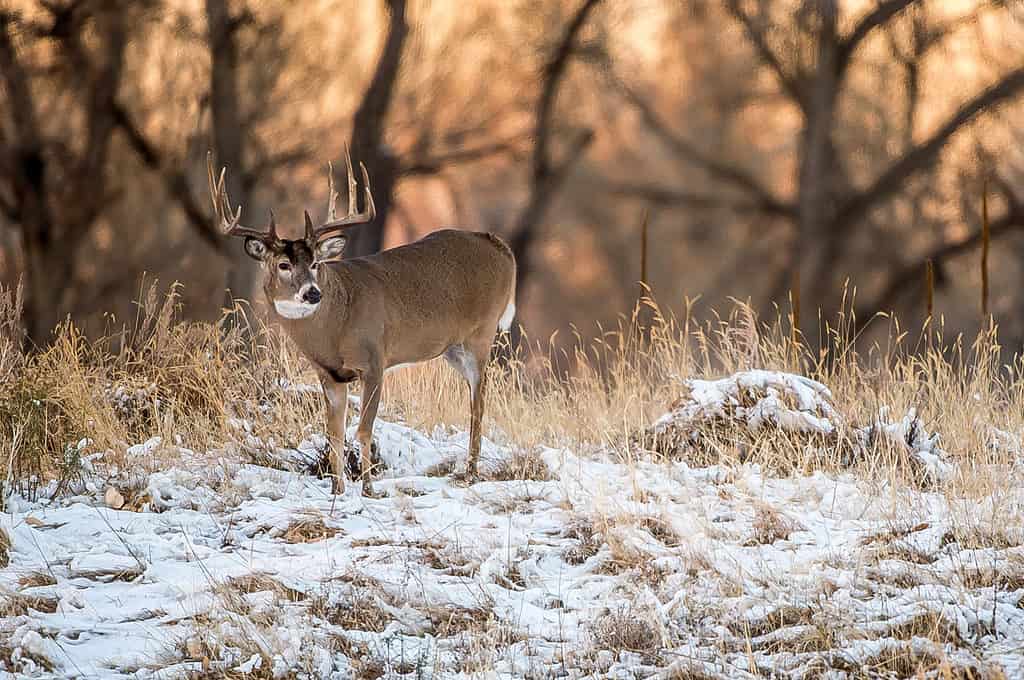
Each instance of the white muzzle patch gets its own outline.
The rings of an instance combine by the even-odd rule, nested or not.
[[[281,299],[279,300],[274,300],[274,306],[277,313],[284,318],[291,319],[299,319],[311,316],[319,308],[319,303],[313,304],[299,300],[291,299]]]

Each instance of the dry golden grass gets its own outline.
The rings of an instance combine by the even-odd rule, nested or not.
[[[491,370],[485,428],[516,453],[511,461],[484,471],[489,477],[547,479],[550,473],[538,454],[541,446],[566,446],[577,452],[610,451],[628,462],[645,453],[644,429],[687,392],[686,377],[711,377],[751,368],[787,370],[811,377],[831,388],[832,406],[852,424],[869,425],[885,410],[895,420],[914,408],[926,430],[941,433],[941,445],[959,465],[956,477],[943,483],[951,494],[969,497],[997,497],[1006,480],[1000,469],[1018,458],[1024,426],[1024,364],[1019,357],[1005,358],[992,327],[969,345],[959,338],[946,344],[936,332],[914,345],[894,320],[877,319],[891,325],[888,345],[863,347],[855,341],[853,319],[844,316],[825,330],[826,346],[816,353],[793,341],[786,318],[760,323],[748,307],[738,303],[728,316],[707,324],[666,317],[648,300],[645,309],[589,342],[578,336],[573,350],[557,352],[533,342]],[[284,336],[272,328],[179,322],[174,294],[160,301],[152,288],[142,296],[137,318],[127,327],[98,340],[85,339],[70,323],[58,329],[52,347],[30,355],[16,347],[16,295],[6,292],[0,300],[0,373],[6,385],[0,396],[0,476],[31,496],[31,479],[73,482],[83,455],[102,454],[101,464],[121,466],[127,447],[158,436],[163,440],[153,466],[169,466],[182,447],[198,452],[233,450],[254,461],[278,446],[294,446],[309,434],[323,431],[323,404],[315,376]],[[799,442],[770,428],[740,443],[728,431],[701,431],[704,452],[690,463],[747,460],[792,473],[843,469],[874,482],[920,480],[921,472],[900,442],[877,436],[854,459],[842,441]],[[381,414],[429,431],[438,426],[468,426],[467,389],[455,372],[438,360],[397,371],[386,380]],[[654,321],[640,333],[636,324],[641,313]]]
[[[624,651],[637,652],[651,659],[663,646],[663,642],[657,629],[644,614],[642,609],[630,606],[612,610],[595,619],[591,627],[595,648],[611,651],[617,655]]]
[[[7,567],[9,563],[10,559],[9,555],[12,544],[11,540],[6,531],[2,528],[0,528],[0,568]]]
[[[316,514],[306,514],[293,519],[282,536],[284,540],[290,543],[309,543],[321,541],[335,536],[339,532],[336,528],[326,525],[321,515]]]

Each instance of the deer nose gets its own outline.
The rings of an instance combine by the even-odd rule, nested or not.
[[[309,287],[303,295],[303,301],[312,304],[316,304],[320,302],[322,298],[321,291],[316,287]]]

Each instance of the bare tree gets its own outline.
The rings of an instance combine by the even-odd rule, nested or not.
[[[366,166],[374,184],[374,196],[377,212],[375,220],[354,230],[347,249],[348,256],[358,256],[380,251],[384,240],[384,229],[392,206],[394,190],[399,178],[399,162],[394,152],[384,145],[384,135],[409,31],[406,19],[406,0],[387,0],[389,11],[387,34],[370,83],[354,115],[350,145],[352,156]]]
[[[251,18],[247,12],[232,13],[227,0],[205,0],[209,49],[211,61],[209,96],[213,145],[217,163],[234,169],[228,176],[227,191],[245,206],[252,205],[249,185],[241,180],[245,175],[244,140],[247,134],[247,128],[240,110],[238,30]],[[252,293],[254,277],[251,261],[237,249],[228,249],[230,261],[226,284],[226,306],[230,307],[234,296],[246,298]]]
[[[212,147],[219,162],[235,170],[228,175],[231,195],[239,195],[246,205],[251,205],[258,180],[276,167],[304,159],[310,152],[302,144],[270,156],[260,149],[254,129],[272,107],[271,85],[284,65],[284,55],[259,53],[274,42],[273,28],[259,25],[256,18],[246,5],[234,11],[226,0],[205,0],[206,30],[203,43],[210,56],[209,87],[200,97],[208,104],[210,124],[208,136],[203,133],[202,146]],[[229,247],[226,238],[217,231],[206,207],[208,199],[189,185],[189,156],[168,151],[146,134],[125,103],[118,103],[116,119],[130,146],[144,164],[162,177],[167,193],[180,207],[189,226],[226,261],[224,306],[231,308],[235,298],[248,298],[253,291],[256,272],[251,261],[238,249]],[[262,88],[245,88],[246,70],[241,64],[253,64],[248,70],[257,70],[264,83]],[[252,35],[242,36],[247,29]]]
[[[591,143],[594,133],[589,129],[577,130],[571,136],[561,159],[556,160],[551,152],[552,138],[556,133],[555,106],[560,86],[577,47],[577,40],[590,15],[599,4],[601,0],[584,0],[568,21],[544,69],[534,116],[533,136],[534,140],[530,164],[530,193],[526,204],[518,217],[509,242],[517,261],[517,301],[521,298],[533,266],[531,247],[537,236],[539,227],[552,201],[564,183],[566,178]],[[519,324],[513,324],[513,344],[519,341]]]
[[[772,295],[777,300],[798,282],[805,308],[834,309],[841,291],[841,258],[850,254],[852,242],[868,228],[880,236],[891,235],[891,227],[873,224],[895,199],[907,196],[911,184],[935,170],[944,149],[975,120],[1020,97],[1024,89],[1024,65],[1007,69],[991,84],[966,99],[926,137],[914,140],[918,125],[921,61],[966,23],[975,20],[978,9],[954,20],[934,18],[925,11],[925,0],[880,0],[842,32],[838,0],[821,0],[784,6],[767,0],[725,0],[725,13],[740,28],[750,50],[777,85],[773,96],[781,97],[799,114],[800,128],[797,136],[794,193],[785,195],[772,188],[772,183],[744,165],[705,150],[700,141],[687,139],[635,88],[617,76],[613,78],[624,98],[638,111],[647,128],[677,157],[704,173],[726,191],[705,194],[640,184],[619,184],[615,190],[660,203],[702,208],[725,206],[771,224],[784,224],[790,237],[785,251],[789,262]],[[904,91],[874,92],[879,108],[891,110],[902,93],[904,120],[898,135],[901,150],[894,156],[885,151],[888,143],[840,111],[840,102],[854,94],[850,73],[869,37],[884,31],[899,49],[893,52],[904,73]],[[850,167],[854,153],[862,156],[865,146],[879,150],[874,178],[863,184],[853,181]],[[892,299],[891,287],[907,280],[900,264],[881,273],[886,280],[879,298],[865,305],[865,309],[880,309]],[[896,38],[893,29],[901,22],[910,23],[909,39]],[[856,144],[842,144],[843,137],[857,139]],[[876,258],[874,264],[888,266],[885,258]],[[816,322],[814,313],[803,315],[806,320]],[[1012,223],[1016,218],[1009,212],[1004,218]]]
[[[10,103],[4,108],[0,128],[11,132],[0,153],[5,199],[1,202],[6,217],[19,233],[23,254],[23,274],[28,284],[24,323],[30,341],[37,346],[45,345],[53,328],[71,306],[75,295],[76,251],[112,198],[107,181],[107,164],[116,118],[116,103],[124,65],[129,23],[134,19],[128,3],[79,1],[64,5],[43,4],[46,14],[42,22],[26,20],[11,10],[0,10],[0,75]],[[54,73],[82,120],[81,143],[71,143],[61,136],[62,130],[52,131],[43,123],[43,94],[33,81],[37,73],[28,53],[42,40],[54,46]]]

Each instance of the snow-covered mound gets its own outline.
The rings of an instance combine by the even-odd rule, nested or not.
[[[884,409],[873,423],[857,426],[834,407],[829,389],[821,383],[803,376],[776,371],[750,370],[716,380],[685,380],[689,395],[676,402],[668,412],[652,424],[641,440],[663,456],[715,463],[715,458],[705,455],[713,440],[724,441],[741,445],[766,437],[782,437],[790,447],[795,441],[801,448],[810,447],[824,451],[824,457],[850,464],[863,457],[871,448],[882,444],[894,447],[921,471],[921,481],[940,481],[948,478],[953,470],[939,444],[938,435],[928,433],[914,410],[895,422],[888,421]]]
[[[787,433],[834,435],[844,422],[831,405],[831,394],[825,385],[802,376],[773,371],[755,370],[742,372],[719,380],[685,380],[689,395],[673,405],[672,409],[653,424],[649,431],[659,451],[667,455],[678,454],[680,450],[698,445],[705,431],[725,428],[742,430],[751,436],[767,428]]]
[[[772,477],[755,465],[697,467],[663,457],[624,461],[617,455],[556,449],[516,452],[484,441],[482,481],[466,482],[450,474],[465,457],[466,433],[439,429],[430,435],[378,419],[376,437],[388,471],[375,485],[381,498],[362,497],[355,483],[343,497],[330,496],[328,482],[305,474],[238,462],[228,454],[182,455],[176,466],[150,473],[110,496],[108,482],[88,484],[80,495],[40,503],[11,498],[0,524],[11,545],[0,540],[0,669],[18,677],[144,678],[201,677],[417,678],[894,677],[949,670],[1024,678],[1024,536],[1020,529],[1024,484],[1010,479],[1000,498],[968,500],[911,487],[882,492],[848,474]],[[822,385],[793,376],[760,372],[694,385],[694,397],[668,418],[742,417],[744,424],[819,431],[843,427]],[[934,441],[911,421],[877,425],[878,436]],[[319,450],[313,439],[302,448],[300,463]]]

